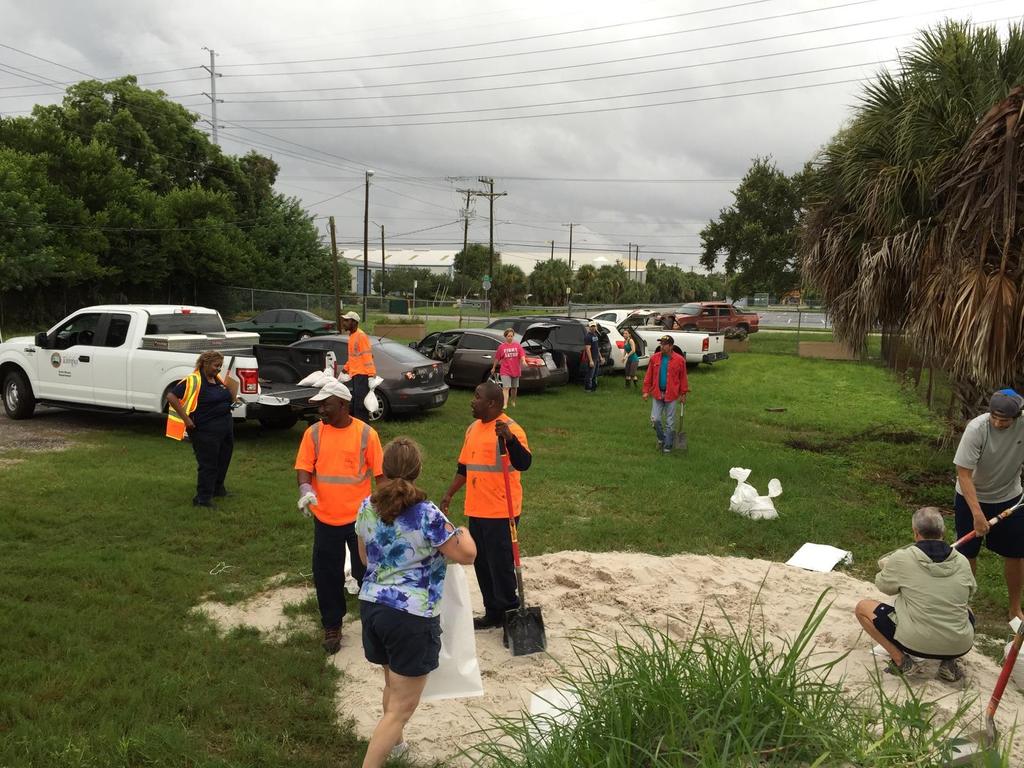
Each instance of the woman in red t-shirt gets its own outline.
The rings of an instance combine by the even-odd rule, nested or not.
[[[521,365],[526,356],[524,348],[514,340],[515,334],[513,329],[509,328],[504,331],[505,342],[499,345],[496,351],[491,373],[492,377],[497,370],[500,374],[504,401],[503,410],[515,405],[521,371]]]

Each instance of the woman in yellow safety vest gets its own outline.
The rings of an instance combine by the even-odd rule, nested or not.
[[[197,484],[193,506],[213,507],[212,499],[229,495],[224,483],[233,452],[233,426],[231,407],[237,394],[237,384],[229,377],[226,384],[220,375],[224,356],[218,351],[205,351],[198,357],[194,370],[167,393],[166,399],[169,404],[166,436],[181,441],[188,434],[197,462]]]

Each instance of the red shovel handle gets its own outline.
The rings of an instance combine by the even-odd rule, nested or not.
[[[1016,505],[1001,512],[997,515],[988,519],[988,523],[991,528],[1014,513],[1020,507]],[[954,542],[953,547],[956,548],[969,541],[973,540],[978,534],[973,530]]]
[[[501,457],[502,470],[505,490],[505,496],[508,514],[514,562],[516,568],[520,568],[521,566],[516,524],[511,496],[510,471],[510,463],[507,446],[504,440],[501,440],[501,446],[504,450]]]
[[[1024,639],[1024,624],[1021,624],[1014,636],[1013,644],[1009,650],[987,708],[986,715],[988,721],[994,722],[994,716],[1000,702],[1009,678],[1012,672]]]

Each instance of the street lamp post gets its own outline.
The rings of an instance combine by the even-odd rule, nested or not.
[[[368,216],[369,206],[369,199],[370,179],[374,175],[374,171],[366,169],[365,174],[364,215],[364,253],[363,292],[362,308],[363,308],[362,322],[367,324],[367,299],[369,288],[368,253],[368,232],[369,220]]]

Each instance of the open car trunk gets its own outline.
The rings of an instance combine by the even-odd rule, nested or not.
[[[566,366],[564,354],[554,349],[549,337],[558,326],[547,324],[535,324],[526,329],[521,338],[520,342],[527,354],[542,358],[550,370],[557,370]]]

